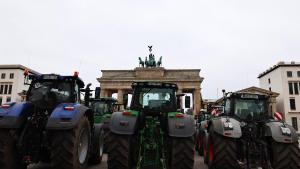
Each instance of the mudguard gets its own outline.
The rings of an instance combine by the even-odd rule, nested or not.
[[[241,127],[240,122],[232,118],[228,117],[218,117],[216,118],[212,118],[210,123],[209,128],[212,127],[213,127],[213,130],[217,133],[224,136],[234,138],[240,138],[242,135]],[[233,128],[230,130],[226,130],[224,124],[228,119],[231,124],[232,124]]]
[[[183,117],[179,118],[174,117],[176,116],[170,116],[169,114],[168,123],[169,136],[174,137],[189,137],[193,136],[195,132],[195,128],[194,119],[192,115],[190,115],[184,114]]]
[[[298,141],[298,136],[295,130],[291,125],[285,124],[285,127],[290,129],[291,133],[291,135],[284,135],[281,130],[281,128],[283,125],[283,123],[278,121],[271,121],[267,123],[266,122],[265,129],[265,136],[271,136],[276,142],[285,143],[294,143]]]
[[[136,126],[137,120],[137,115],[126,115],[128,116],[123,115],[123,112],[114,112],[111,117],[110,126],[110,131],[116,134],[120,134],[129,135],[134,134]],[[133,114],[138,114],[136,113],[135,113]]]
[[[56,130],[71,129],[75,127],[79,121],[81,117],[83,117],[88,110],[90,109],[85,106],[77,103],[62,103],[57,106],[51,114],[51,115],[48,120],[46,127],[46,129],[52,130]],[[66,109],[65,107],[73,108],[72,107],[75,109]]]
[[[11,128],[15,129],[20,128],[23,123],[26,119],[27,117],[28,111],[32,106],[32,104],[26,102],[18,103],[12,102],[14,103],[9,103],[5,104],[6,106],[6,108],[4,108],[0,107],[0,128]]]

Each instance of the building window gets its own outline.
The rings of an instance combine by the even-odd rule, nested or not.
[[[271,82],[270,77],[268,80],[269,85]]]
[[[290,82],[288,83],[289,87],[289,94],[292,95],[293,95],[293,83]]]
[[[4,88],[4,94],[7,94],[8,90],[8,85],[5,85]]]
[[[292,110],[296,110],[295,98],[290,98],[290,109]]]
[[[7,104],[9,102],[11,102],[11,97],[7,97],[6,100]]]
[[[296,81],[294,84],[294,90],[295,94],[299,94],[298,83]]]
[[[297,76],[300,77],[300,71],[297,71]]]
[[[10,73],[10,79],[13,79],[14,77],[14,73]]]
[[[12,92],[12,85],[9,85],[8,94],[11,94]]]
[[[0,94],[3,94],[4,86],[5,85],[1,85],[0,88]]]
[[[287,71],[287,77],[292,77],[292,71]]]
[[[2,105],[2,97],[0,97],[0,105]]]
[[[1,79],[5,79],[5,75],[7,74],[3,73],[1,75]]]
[[[292,122],[292,126],[294,127],[294,129],[298,131],[297,117],[293,117],[291,118]]]

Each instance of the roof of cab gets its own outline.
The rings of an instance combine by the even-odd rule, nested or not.
[[[45,80],[50,81],[54,80],[53,81],[57,80],[62,81],[68,80],[72,80],[76,81],[76,83],[80,86],[78,87],[82,88],[84,87],[84,83],[81,78],[80,78],[77,76],[66,76],[55,74],[41,74],[37,75],[29,75],[29,77],[33,80]]]
[[[150,81],[147,81],[143,82],[133,82],[132,85],[133,89],[135,87],[140,87],[145,86],[150,87],[165,88],[173,88],[178,89],[178,88],[177,84],[173,83],[158,82]]]

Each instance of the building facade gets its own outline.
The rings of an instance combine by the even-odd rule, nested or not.
[[[31,74],[39,74],[39,73],[22,65],[0,65],[0,105],[7,102],[19,102],[23,100],[25,98],[21,96],[23,95],[24,91],[28,90],[28,86],[24,84],[24,76],[23,74],[25,69],[29,70],[30,75]]]
[[[277,103],[276,107],[277,111],[283,113],[285,121],[289,124],[293,126],[300,133],[300,62],[279,62],[279,63],[270,68],[258,76],[259,80],[260,87],[267,90],[276,92],[280,94],[277,98]]]

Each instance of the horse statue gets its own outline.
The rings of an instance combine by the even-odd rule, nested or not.
[[[145,65],[147,69],[149,65],[149,63],[147,57],[145,57]]]
[[[139,66],[142,66],[144,69],[145,63],[141,58],[140,56],[139,58]]]
[[[145,61],[143,61],[139,56],[139,65],[143,65],[142,66],[147,68],[160,67],[162,64],[162,56],[161,56],[159,61],[157,62],[156,63],[155,56],[156,55],[152,54],[152,46],[148,46],[149,50],[150,53],[148,57],[145,57]]]
[[[157,63],[157,67],[160,67],[162,64],[162,56],[161,56],[158,61]]]
[[[155,56],[151,53],[149,54],[148,67],[156,67],[156,65]]]

